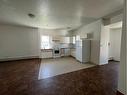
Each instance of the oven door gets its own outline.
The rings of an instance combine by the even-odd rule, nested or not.
[[[54,58],[61,57],[60,54],[60,49],[54,49],[53,52],[53,56]]]

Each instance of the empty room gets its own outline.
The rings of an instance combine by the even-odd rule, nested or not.
[[[126,45],[127,11],[127,4],[126,0],[0,0],[0,95],[127,95],[127,86],[126,53]]]

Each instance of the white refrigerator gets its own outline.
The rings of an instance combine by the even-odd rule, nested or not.
[[[91,45],[91,41],[86,39],[84,40],[76,41],[76,59],[82,63],[85,63],[90,61],[90,54],[91,48],[90,50]]]

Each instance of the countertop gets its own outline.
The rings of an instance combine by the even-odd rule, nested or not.
[[[48,48],[46,49],[41,49],[41,51],[53,51],[53,48]],[[59,49],[77,49],[75,48],[65,47],[63,47],[61,48]]]

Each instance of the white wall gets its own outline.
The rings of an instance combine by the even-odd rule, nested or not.
[[[109,51],[109,59],[114,59],[112,60],[120,61],[120,57],[121,43],[121,37],[122,29],[121,28],[117,28],[115,29],[111,29],[110,32],[110,37],[109,44],[110,42]]]
[[[109,35],[110,27],[108,26],[104,26],[102,22],[101,30],[101,34],[100,45],[100,65],[107,64],[108,64],[108,53],[109,49],[108,45],[109,39]]]
[[[4,25],[0,25],[0,60],[5,59],[11,59],[9,58],[15,59],[19,58],[32,57],[39,56],[39,40],[38,29],[29,28],[25,27],[14,26]]]
[[[40,31],[41,35],[45,35],[56,36],[69,36],[70,35],[68,31],[66,30],[61,30],[57,29],[59,30],[55,29],[43,29],[39,28],[39,33]]]
[[[125,95],[127,95],[127,73],[126,75],[127,71],[127,67],[125,66],[127,66],[127,62],[126,57],[127,59],[127,52],[126,54],[127,50],[126,52],[127,46],[125,45],[127,45],[126,41],[127,39],[127,35],[126,37],[127,33],[126,34],[127,30],[127,1],[125,0],[126,2],[124,4],[124,15],[123,24],[122,33],[122,37],[121,41],[122,39],[121,44],[121,59],[119,69],[119,75],[118,86],[118,90],[124,94]]]
[[[104,26],[102,22],[101,30],[101,34],[100,45],[100,65],[107,64],[108,64],[109,57],[112,58],[117,61],[120,61],[120,55],[121,41],[121,28],[119,28],[111,29],[111,25]],[[110,46],[107,44],[110,43]]]
[[[117,15],[111,18],[110,24],[115,23],[122,21],[123,17],[123,14],[118,14],[120,15]]]
[[[84,26],[79,29],[77,30],[79,31],[74,32],[73,35],[81,35],[79,36],[84,35],[86,35],[88,33],[92,34],[94,36],[90,39],[92,40],[91,43],[91,57],[90,61],[96,64],[99,64],[100,50],[100,40],[101,26],[102,21],[100,20],[98,20],[94,22]]]

